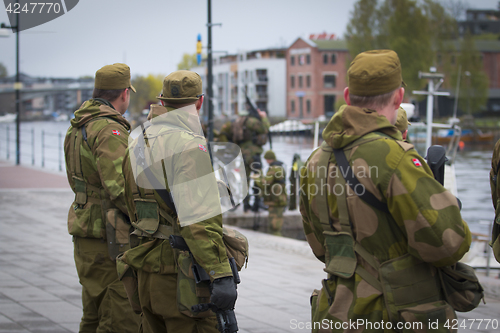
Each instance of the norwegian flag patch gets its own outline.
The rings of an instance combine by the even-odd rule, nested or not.
[[[415,166],[420,167],[423,165],[421,164],[420,160],[415,158],[416,159],[412,159],[412,163],[413,162]]]
[[[199,145],[199,149],[205,152],[207,152],[207,151],[206,147],[200,144]]]
[[[119,130],[112,130],[112,134],[115,135],[121,135]]]

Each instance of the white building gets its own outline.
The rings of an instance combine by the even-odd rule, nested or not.
[[[213,76],[213,96],[214,116],[225,114],[229,116],[237,114],[241,111],[246,109],[245,96],[245,89],[252,100],[261,110],[267,111],[270,117],[286,117],[286,60],[285,55],[286,49],[268,49],[256,51],[242,52],[235,55],[227,55],[219,57],[214,57],[212,70]],[[190,69],[200,74],[203,81],[204,92],[206,93],[207,81],[206,77],[207,67],[206,65]],[[208,103],[204,103],[204,114],[207,114]]]

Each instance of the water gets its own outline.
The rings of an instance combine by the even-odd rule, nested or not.
[[[488,145],[466,146],[464,151],[458,152],[455,165],[458,191],[458,195],[463,204],[462,215],[464,220],[468,222],[473,231],[488,234],[491,222],[494,216],[494,211],[491,200],[489,180],[489,171],[491,167],[491,159],[494,142]],[[65,134],[69,126],[69,122],[22,122],[21,127],[21,164],[30,166],[34,160],[35,167],[42,167],[42,151],[44,156],[44,169],[56,171],[60,169],[65,173],[64,156],[62,146]],[[299,154],[304,162],[313,150],[313,141],[312,137],[290,136],[272,136],[273,150],[279,160],[285,163],[286,169],[289,172],[294,154]],[[9,143],[9,161],[15,161],[15,123],[0,124],[0,160],[7,160],[7,142]],[[42,130],[45,134],[43,149],[42,147]],[[264,150],[269,150],[269,143],[264,146]],[[263,161],[265,171],[268,167],[264,159]],[[9,140],[7,141],[7,126],[9,129]],[[34,133],[34,144],[33,146],[32,133]]]

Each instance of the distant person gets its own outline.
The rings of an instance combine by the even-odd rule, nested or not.
[[[282,162],[277,160],[275,154],[272,150],[268,150],[264,155],[264,158],[270,167],[264,177],[255,176],[255,183],[261,190],[262,196],[264,201],[264,205],[268,206],[269,218],[269,230],[273,235],[282,236],[281,230],[283,225],[283,214],[287,204],[286,181],[286,172]]]
[[[300,206],[306,238],[315,256],[325,264],[324,270],[328,273],[321,290],[314,292],[311,299],[313,332],[394,332],[405,324],[423,323],[422,331],[431,331],[429,323],[439,318],[440,331],[447,331],[442,327],[456,318],[453,308],[445,301],[436,267],[454,265],[469,249],[471,236],[468,226],[462,219],[456,198],[434,179],[432,172],[424,160],[411,145],[401,140],[401,133],[394,126],[404,93],[400,61],[396,53],[389,50],[374,50],[358,54],[348,68],[348,87],[343,91],[346,104],[331,119],[323,132],[324,143],[312,153],[301,173],[301,197]],[[328,322],[328,331],[323,325]]]
[[[136,92],[130,81],[130,70],[128,65],[117,63],[103,67],[96,72],[93,98],[85,102],[75,113],[65,139],[64,148],[68,181],[75,195],[75,199],[69,210],[68,221],[69,234],[73,235],[75,264],[82,288],[83,315],[80,325],[79,333],[112,332],[138,332],[140,317],[133,313],[122,283],[118,278],[115,261],[117,255],[129,248],[128,237],[131,228],[124,196],[124,177],[120,169],[128,143],[130,125],[123,116],[129,105],[131,91]]]
[[[408,129],[408,125],[409,127],[410,123],[407,118],[407,114],[405,110],[400,106],[398,110],[397,121],[396,119],[395,127],[401,132],[403,140],[407,142]]]
[[[500,188],[499,184],[500,160],[500,140],[496,142],[493,152],[490,174],[490,185],[493,204],[495,211],[495,215],[492,232],[492,240],[491,244],[495,258],[500,263],[500,239],[499,241],[500,233]]]

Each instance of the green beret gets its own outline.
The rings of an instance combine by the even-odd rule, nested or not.
[[[202,94],[202,81],[200,76],[195,72],[184,70],[179,70],[170,74],[164,78],[163,83],[162,95],[156,98],[172,103],[184,103],[193,102],[199,99]]]
[[[348,86],[350,94],[358,96],[376,96],[385,94],[393,91],[400,87],[404,83],[402,79],[402,74],[400,61],[396,52],[389,50],[373,50],[358,54],[351,63],[348,72]]]
[[[398,128],[399,131],[403,133],[408,129],[408,125],[410,125],[410,123],[407,119],[407,114],[405,110],[401,107],[399,107],[398,111],[397,120],[395,124],[396,128]]]
[[[107,65],[98,70],[95,75],[95,88],[103,90],[114,90],[130,88],[134,92],[136,92],[135,88],[131,85],[131,81],[130,68],[125,64],[120,63],[116,63],[112,65]]]
[[[275,154],[272,150],[268,150],[264,155],[264,159],[269,160],[276,160],[276,158]]]

